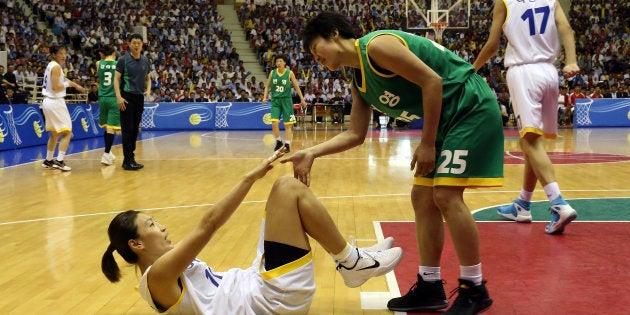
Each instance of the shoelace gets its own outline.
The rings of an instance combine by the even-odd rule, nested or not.
[[[462,307],[470,304],[471,302],[470,298],[468,293],[463,290],[460,291],[460,287],[458,286],[449,293],[449,295],[448,300],[452,300],[451,299],[455,293],[459,291],[459,292],[458,296],[452,304],[451,310],[456,310],[460,307]]]
[[[338,264],[336,268],[338,270],[343,268],[349,270],[355,268],[356,266],[362,258],[367,257],[371,258],[374,260],[379,257],[382,257],[386,255],[386,250],[380,251],[371,251],[359,250],[359,248],[356,248],[357,253],[358,257],[354,264],[353,263],[352,267],[348,267],[344,266],[341,262],[337,261]]]

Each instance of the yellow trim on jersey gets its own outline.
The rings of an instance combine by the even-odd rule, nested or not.
[[[113,126],[106,124],[103,125],[99,124],[99,127],[102,128],[110,128],[116,130],[114,131],[118,131],[122,129],[121,128],[120,126]]]
[[[63,129],[56,130],[53,128],[46,128],[46,131],[54,131],[58,133],[64,132],[67,131],[72,131],[72,129],[70,128],[61,128]]]
[[[288,69],[286,68],[285,68],[283,73],[282,74],[280,73],[278,68],[275,69],[277,75],[280,77],[284,75]]]
[[[182,285],[182,290],[180,295],[178,299],[175,304],[174,304],[164,312],[163,313],[168,313],[180,305],[187,290],[186,289],[186,285],[184,281],[180,278],[180,282]],[[163,312],[159,312],[161,313]],[[147,284],[148,286],[148,283]],[[155,302],[154,303],[155,305]]]
[[[418,177],[414,177],[414,185],[425,186],[429,187],[442,186],[470,187],[498,187],[503,185],[503,178],[465,178],[443,177],[434,178]]]
[[[263,262],[262,258],[259,268],[259,272],[264,280],[269,280],[288,273],[304,266],[312,261],[312,251],[310,251],[302,257],[296,260],[268,271],[264,271],[263,266]]]
[[[391,78],[396,76],[398,75],[394,73],[390,74],[385,74],[380,72],[373,67],[370,61],[370,59],[368,53],[367,48],[371,42],[372,41],[379,36],[384,35],[390,35],[395,37],[399,39],[408,50],[409,47],[406,41],[401,37],[397,35],[392,33],[387,33],[385,32],[380,34],[376,35],[370,39],[366,45],[366,57],[368,64],[373,72],[378,75],[385,78]]]
[[[361,75],[362,81],[361,79],[362,86],[358,86],[358,84],[356,84],[356,80],[354,80],[355,84],[355,85],[359,90],[361,92],[366,93],[367,87],[367,85],[365,79],[365,75],[363,70],[363,58],[362,58],[359,44],[359,40],[357,39],[354,44],[359,60],[360,64],[360,68],[359,68]]]
[[[533,127],[525,127],[527,128],[522,128],[524,129],[520,131],[519,135],[522,139],[527,133],[532,133],[537,134],[544,137],[544,138],[551,139],[556,139],[558,135],[554,134],[546,134],[540,129]]]

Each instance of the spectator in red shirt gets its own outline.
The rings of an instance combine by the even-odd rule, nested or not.
[[[599,98],[603,98],[603,94],[601,93],[601,89],[599,85],[596,85],[594,88],[594,92],[588,96],[592,99]]]

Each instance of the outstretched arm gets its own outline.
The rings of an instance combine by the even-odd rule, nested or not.
[[[225,224],[238,207],[251,188],[255,181],[265,176],[267,172],[273,168],[272,164],[276,159],[284,154],[284,147],[269,158],[264,160],[253,169],[243,176],[232,190],[208,210],[194,229],[187,235],[171,250],[159,258],[153,263],[148,276],[148,285],[154,299],[163,306],[173,305],[177,300],[181,292],[178,285],[177,280],[187,267],[198,255],[221,226]]]
[[[306,185],[310,187],[310,171],[315,158],[344,151],[361,144],[364,142],[372,113],[371,109],[367,104],[354,89],[352,89],[353,97],[353,102],[349,129],[322,143],[297,152],[290,157],[280,161],[280,163],[293,162],[294,177],[298,179]]]

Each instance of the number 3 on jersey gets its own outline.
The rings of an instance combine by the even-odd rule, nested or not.
[[[465,172],[467,164],[465,158],[468,154],[468,150],[455,150],[451,152],[450,150],[442,150],[441,155],[444,159],[440,164],[437,169],[436,173],[447,174],[461,174]]]

